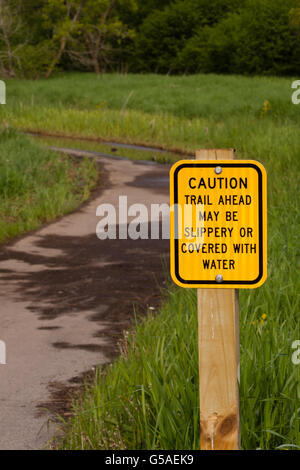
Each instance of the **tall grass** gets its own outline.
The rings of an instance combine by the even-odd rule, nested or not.
[[[196,296],[194,290],[170,288],[167,297],[157,316],[150,311],[147,318],[136,323],[134,331],[127,334],[121,349],[122,355],[112,366],[97,375],[93,386],[88,385],[82,397],[74,402],[74,414],[68,422],[62,423],[64,434],[58,445],[63,449],[199,449],[199,405]],[[297,314],[294,310],[278,315],[269,311],[270,300],[266,295],[266,288],[259,299],[249,296],[241,302],[241,373],[240,395],[241,399],[242,449],[300,448],[299,370],[291,362],[291,343],[297,336]],[[280,302],[281,292],[277,292],[274,304]],[[287,314],[291,316],[292,320],[286,321]]]
[[[72,426],[61,444],[62,448],[79,449],[97,448],[158,449],[184,449],[197,448],[199,444],[198,366],[197,337],[194,333],[196,329],[196,299],[193,290],[182,291],[171,288],[167,301],[161,309],[158,317],[149,312],[147,319],[136,323],[135,331],[128,334],[122,346],[122,356],[114,365],[105,371],[105,379],[98,374],[94,387],[88,387],[84,396],[84,401],[75,403],[75,414],[72,420]]]
[[[67,157],[46,149],[41,143],[37,143],[11,129],[3,127],[0,132],[0,243],[10,238],[36,228],[41,224],[47,222],[72,210],[89,197],[91,190],[97,181],[98,173],[94,163],[88,160],[75,161]]]
[[[36,108],[53,107],[61,109],[86,110],[90,111],[108,109],[120,111],[133,110],[156,114],[162,112],[185,118],[212,118],[216,120],[226,119],[230,116],[259,115],[265,101],[269,100],[271,107],[270,111],[273,116],[294,119],[298,119],[299,113],[296,107],[291,104],[291,93],[296,90],[291,89],[292,78],[262,77],[222,76],[212,74],[187,76],[138,75],[130,74],[126,75],[108,74],[97,75],[90,73],[69,73],[46,80],[7,80],[7,103],[6,108],[23,109],[30,107]]]

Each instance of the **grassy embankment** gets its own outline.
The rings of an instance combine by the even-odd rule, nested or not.
[[[78,205],[89,197],[91,190],[98,178],[98,170],[90,159],[75,160],[51,151],[46,150],[44,146],[12,130],[4,127],[0,131],[0,242],[6,241],[13,237],[34,229],[40,225],[75,209]]]
[[[253,158],[262,162],[268,171],[268,281],[257,290],[242,290],[240,294],[241,342],[241,383],[240,388],[242,431],[242,446],[246,449],[260,448],[264,449],[300,447],[300,367],[291,362],[293,340],[300,339],[299,322],[299,194],[298,190],[300,158],[299,123],[300,108],[291,103],[291,79],[206,76],[180,77],[137,76],[99,76],[74,74],[46,81],[8,83],[8,98],[14,95],[9,106],[0,108],[1,116],[16,127],[75,136],[149,144],[192,152],[198,147],[237,148],[237,158]],[[75,414],[66,427],[63,448],[197,449],[199,444],[196,309],[195,291],[171,288],[158,316],[149,315],[129,338],[122,356],[92,388],[88,388],[83,399],[75,403]]]

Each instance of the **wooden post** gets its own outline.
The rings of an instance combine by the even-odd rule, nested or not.
[[[238,391],[239,369],[239,323],[238,290],[228,288],[224,289],[204,288],[206,289],[198,289],[199,364],[200,400],[200,444],[201,450],[238,450],[240,446],[239,399]],[[234,158],[234,149],[207,150],[196,150],[196,159],[209,160],[222,160]]]

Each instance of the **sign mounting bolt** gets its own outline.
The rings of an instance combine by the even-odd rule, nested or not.
[[[217,166],[216,168],[215,166],[215,172],[216,174],[220,174],[222,171],[222,167],[221,166]]]
[[[223,276],[221,274],[217,274],[219,275],[216,275],[215,279],[217,283],[221,283],[223,280]]]

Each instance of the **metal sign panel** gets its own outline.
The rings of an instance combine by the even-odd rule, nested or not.
[[[171,274],[175,283],[183,287],[255,288],[263,284],[267,276],[267,219],[266,172],[263,166],[258,162],[249,160],[181,160],[172,166],[170,173],[171,231]]]

